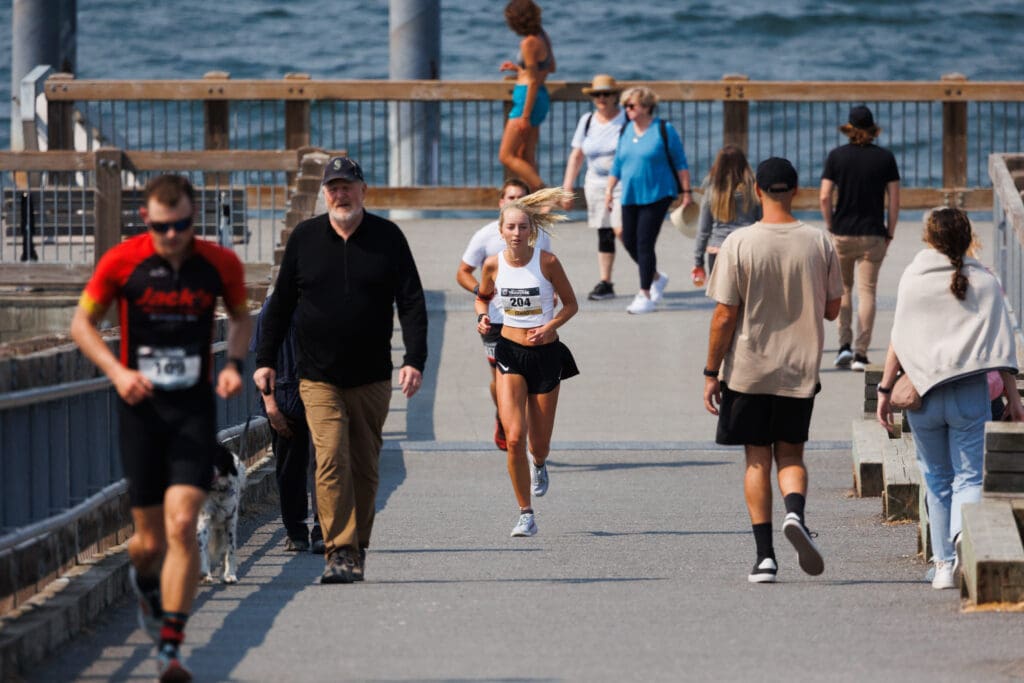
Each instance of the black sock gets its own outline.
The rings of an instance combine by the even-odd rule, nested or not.
[[[772,536],[772,522],[756,524],[752,525],[755,540],[757,555],[758,559],[769,558],[775,558]]]
[[[136,584],[141,592],[144,594],[149,594],[160,589],[160,576],[158,575],[150,576],[144,575],[136,571]]]
[[[800,518],[802,522],[804,518],[805,498],[804,494],[796,493],[792,493],[784,496],[784,502],[787,513],[796,513]]]
[[[531,514],[535,513],[531,506],[527,508],[520,508],[520,514],[527,514],[527,513]]]
[[[160,636],[161,636],[160,648],[169,644],[176,648],[183,642],[185,625],[188,619],[188,614],[179,612],[165,612]]]

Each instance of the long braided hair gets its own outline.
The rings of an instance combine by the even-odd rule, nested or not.
[[[971,247],[974,239],[970,222],[965,212],[955,208],[943,208],[931,212],[926,222],[925,231],[925,241],[938,251],[948,257],[954,268],[950,289],[957,299],[965,300],[968,284],[968,278],[963,272],[963,261],[965,255]]]
[[[504,225],[506,212],[513,209],[521,211],[528,217],[531,227],[531,232],[528,242],[529,246],[534,246],[540,229],[550,234],[550,229],[554,224],[567,220],[567,216],[561,213],[554,213],[552,210],[565,200],[572,200],[575,195],[558,187],[541,189],[518,199],[506,202],[499,212],[499,229]]]

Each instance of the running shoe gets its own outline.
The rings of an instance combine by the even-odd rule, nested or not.
[[[507,441],[504,429],[499,417],[495,415],[494,442],[497,448],[502,451],[507,450]]]
[[[137,599],[137,620],[139,626],[156,645],[160,643],[160,633],[163,623],[163,613],[160,593],[159,589],[144,593],[138,584],[138,574],[134,565],[129,565],[129,584]]]
[[[615,294],[612,283],[603,280],[598,283],[588,295],[588,299],[593,301],[610,299],[615,298]]]
[[[546,463],[537,467],[534,462],[531,456],[529,460],[531,480],[531,486],[532,494],[537,497],[543,497],[547,492],[549,485],[549,478]]]
[[[748,581],[752,583],[773,583],[776,581],[777,569],[777,564],[774,558],[767,557],[758,559],[748,577]]]
[[[865,371],[870,362],[865,355],[855,354],[852,362],[850,365],[850,369],[854,371],[858,371],[862,372]]]
[[[854,356],[851,348],[849,344],[843,344],[840,348],[834,361],[834,366],[837,367],[844,368],[849,367]]]
[[[638,292],[631,303],[626,309],[629,314],[645,314],[653,312],[656,310],[655,304],[651,299],[639,292]]]
[[[180,683],[192,681],[192,673],[184,664],[176,646],[170,643],[165,643],[157,653],[157,662],[158,680],[162,683]]]
[[[824,570],[824,560],[813,539],[814,534],[807,529],[798,514],[790,511],[786,516],[783,527],[784,534],[797,551],[801,569],[806,573],[813,576],[820,575]]]
[[[935,564],[935,571],[932,579],[931,584],[934,589],[949,589],[956,588],[956,578],[954,572],[954,563],[951,561],[937,561]]]
[[[653,303],[657,303],[661,301],[670,278],[666,274],[659,272],[659,278],[653,281],[650,290],[650,299]]]
[[[511,537],[527,537],[535,535],[538,529],[535,523],[533,512],[527,512],[521,513],[518,521],[511,533]]]

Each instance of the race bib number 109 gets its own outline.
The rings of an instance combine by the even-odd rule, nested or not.
[[[189,388],[195,385],[198,381],[201,369],[201,360],[198,354],[189,354],[184,348],[139,346],[137,356],[139,372],[152,382],[155,388],[166,390],[179,390]]]

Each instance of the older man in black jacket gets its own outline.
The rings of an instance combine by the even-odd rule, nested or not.
[[[419,275],[406,239],[396,224],[364,211],[366,184],[359,164],[344,156],[328,160],[321,183],[329,212],[300,223],[288,240],[276,287],[265,317],[254,380],[262,392],[273,391],[276,355],[293,315],[298,344],[300,391],[316,453],[316,494],[326,553],[326,566],[320,583],[349,583],[363,580],[366,553],[374,519],[382,433],[391,395],[393,314],[396,306],[406,351],[398,379],[405,397],[412,397],[420,387],[427,354],[427,313]]]

